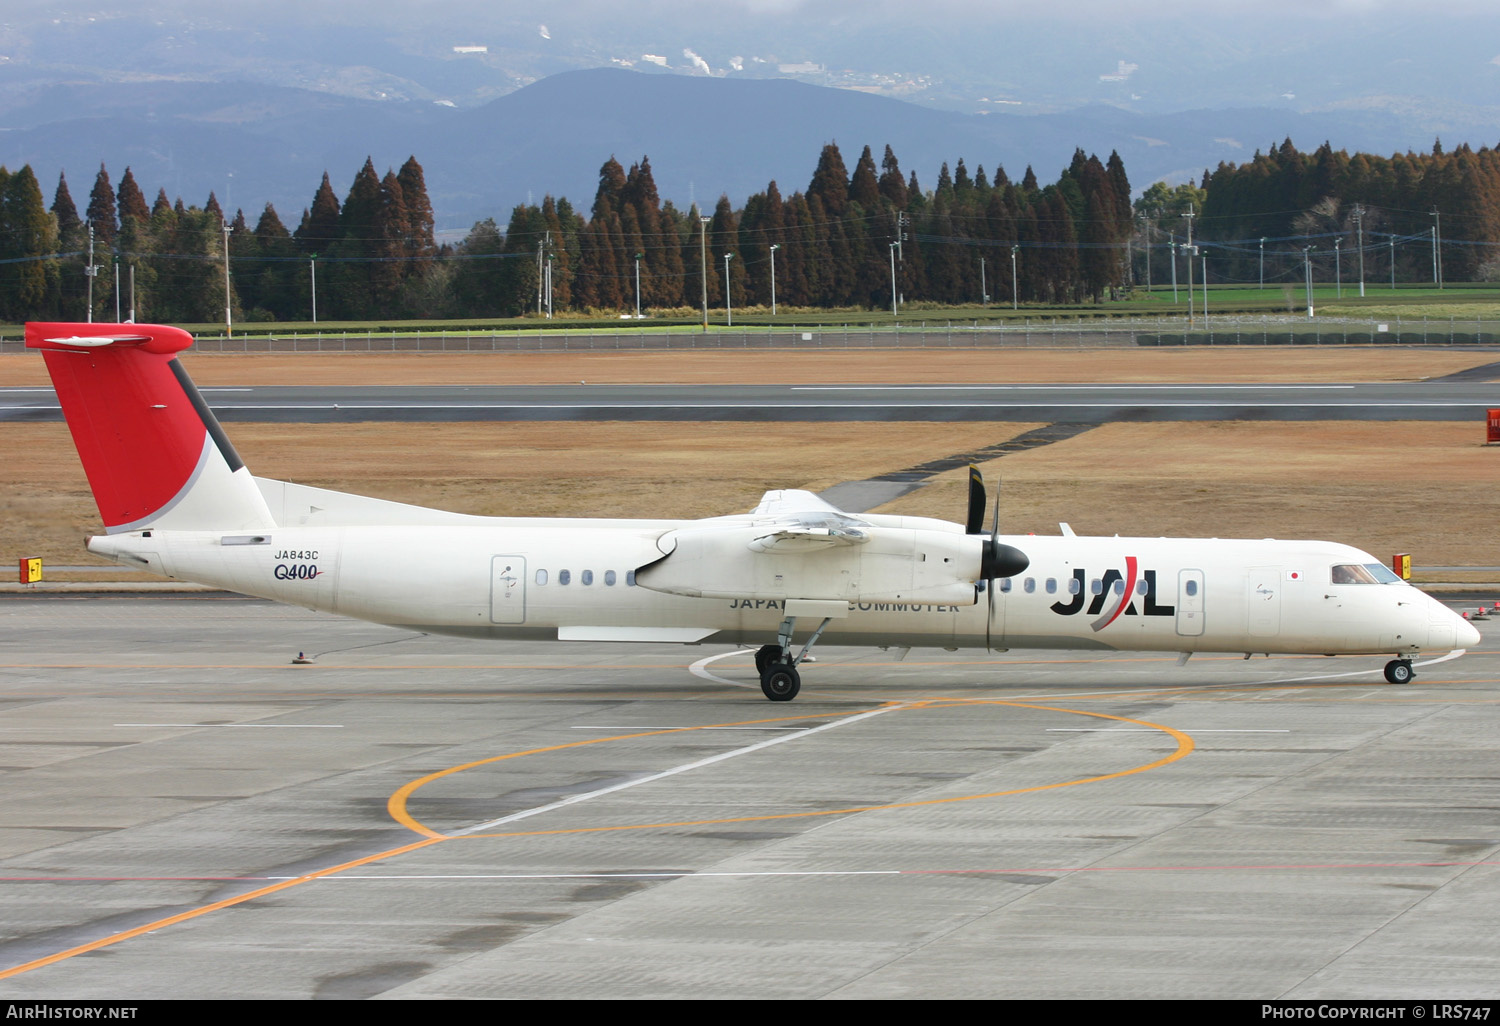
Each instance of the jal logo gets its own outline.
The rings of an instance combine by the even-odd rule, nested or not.
[[[1084,614],[1087,601],[1086,615],[1096,617],[1089,625],[1094,632],[1102,631],[1122,615],[1175,616],[1175,606],[1157,604],[1157,571],[1150,569],[1140,572],[1137,557],[1127,556],[1124,571],[1113,568],[1103,571],[1090,602],[1085,590],[1089,572],[1084,568],[1074,568],[1071,601],[1053,603],[1050,610],[1060,615]],[[1139,610],[1136,601],[1141,600]]]

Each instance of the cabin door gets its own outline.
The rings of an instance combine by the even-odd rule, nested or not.
[[[1205,624],[1204,614],[1205,608],[1204,583],[1203,571],[1196,569],[1184,569],[1179,572],[1178,591],[1176,606],[1176,631],[1179,636],[1196,637],[1204,634]]]
[[[520,556],[497,555],[492,557],[490,598],[491,602],[491,622],[498,624],[521,624],[525,622],[526,559]]]

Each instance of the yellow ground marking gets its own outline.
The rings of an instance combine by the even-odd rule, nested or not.
[[[886,703],[898,706],[897,711],[977,705],[998,705],[1106,719],[1162,731],[1178,741],[1175,752],[1149,763],[1102,775],[1007,790],[918,801],[868,805],[816,811],[682,821],[494,833],[464,834],[462,838],[498,838],[643,830],[809,818],[945,804],[1025,794],[1116,779],[1159,768],[1185,757],[1195,748],[1192,737],[1172,727],[1112,714],[993,699],[930,699],[914,702]],[[836,713],[676,728],[586,740],[496,756],[452,767],[409,782],[390,796],[387,807],[392,818],[413,831],[431,839],[448,838],[457,839],[458,835],[445,835],[419,822],[407,811],[410,797],[428,783],[481,766],[537,754],[656,735],[723,727],[770,723],[852,714]]]
[[[372,855],[262,887],[250,892],[157,920],[147,924],[0,971],[1,980],[116,944],[229,907],[240,904],[317,879],[329,876],[435,844],[436,840],[421,840]]]

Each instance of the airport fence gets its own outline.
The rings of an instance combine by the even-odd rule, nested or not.
[[[194,349],[206,353],[395,352],[535,352],[770,349],[795,350],[907,348],[1103,348],[1194,346],[1500,346],[1500,321],[1449,319],[1368,320],[1267,316],[1199,317],[1189,324],[1185,317],[1155,320],[1028,318],[1002,324],[987,322],[924,322],[898,325],[734,326],[713,325],[707,330],[660,330],[647,327],[499,331],[487,330],[249,331],[231,334],[199,334]],[[19,338],[0,341],[0,352],[19,352],[24,348]]]

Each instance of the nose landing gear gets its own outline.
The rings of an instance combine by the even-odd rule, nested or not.
[[[1407,684],[1414,678],[1414,671],[1411,661],[1407,659],[1395,659],[1385,665],[1384,672],[1385,679],[1391,684]]]
[[[789,701],[795,698],[800,690],[800,676],[797,667],[806,657],[832,619],[825,618],[795,658],[791,651],[791,641],[796,617],[789,616],[782,623],[778,632],[778,644],[762,646],[755,654],[755,663],[760,676],[763,694],[771,701]]]

